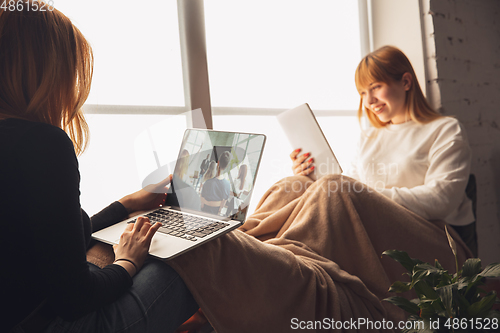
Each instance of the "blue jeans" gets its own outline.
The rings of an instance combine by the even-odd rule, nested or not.
[[[136,332],[140,333],[153,332],[173,332],[185,321],[197,311],[198,306],[183,281],[173,269],[162,261],[150,258],[133,278],[133,286],[116,301],[75,321],[69,322],[57,317],[44,332],[48,333],[57,332],[85,333]],[[89,264],[91,270],[99,270],[97,266]]]

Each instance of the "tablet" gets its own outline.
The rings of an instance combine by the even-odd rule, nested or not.
[[[310,152],[313,159],[315,168],[309,176],[314,180],[329,174],[342,174],[342,169],[329,144],[321,128],[308,104],[306,103],[294,108],[280,113],[277,117],[279,122],[292,146],[292,150],[300,148],[302,153]]]

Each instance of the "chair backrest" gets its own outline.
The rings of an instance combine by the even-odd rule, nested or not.
[[[476,219],[476,215],[477,195],[477,190],[476,179],[474,174],[470,174],[468,182],[466,188],[466,194],[468,198],[472,201],[474,218],[475,217]]]
[[[457,226],[451,225],[459,235],[471,251],[474,257],[478,257],[478,247],[476,225],[476,213],[477,197],[477,193],[476,180],[474,175],[470,174],[468,182],[466,188],[466,194],[468,198],[472,201],[472,205],[474,217],[475,220],[471,223],[467,225],[463,226]]]

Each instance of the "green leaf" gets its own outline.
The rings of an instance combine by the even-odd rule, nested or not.
[[[400,263],[404,268],[408,270],[408,272],[412,273],[415,265],[423,263],[423,262],[417,259],[410,258],[408,254],[406,252],[397,250],[388,250],[383,252],[383,255],[386,255],[390,257],[394,260]]]
[[[499,277],[500,275],[500,263],[494,263],[489,265],[480,273],[477,275],[484,277],[488,277],[492,278]]]
[[[431,301],[424,301],[419,304],[420,308],[421,308],[420,315],[421,318],[430,319],[435,317],[437,313]]]
[[[439,277],[438,285],[437,283],[436,288],[438,288],[451,284],[452,278],[446,271]]]
[[[448,316],[448,314],[445,308],[440,299],[433,301],[432,303],[434,310],[437,314],[438,316],[447,318]]]
[[[487,314],[489,313],[495,302],[496,298],[496,294],[497,293],[493,292],[484,297],[479,301],[475,303],[471,304],[471,305],[468,310],[467,314],[471,317],[483,317]]]
[[[447,313],[444,307],[440,298],[438,298],[434,300],[422,300],[419,304],[420,309],[421,307],[420,317],[423,318],[432,319],[438,316],[442,316],[446,317]]]
[[[465,297],[472,303],[473,298],[477,295],[477,287],[484,284],[484,279],[481,275],[476,275],[472,281],[468,284],[465,294]]]
[[[434,267],[435,267],[439,269],[444,270],[443,266],[439,263],[437,259],[435,259],[435,262]]]
[[[435,300],[439,298],[439,297],[438,293],[424,281],[418,281],[415,285],[415,290],[417,294],[422,301],[422,299]]]
[[[447,275],[447,271],[430,265],[426,263],[421,263],[423,264],[418,264],[414,266],[414,271],[413,269],[414,277],[411,279],[418,280],[425,279],[427,283],[434,287],[441,283],[443,275]]]
[[[406,292],[410,290],[410,282],[406,282],[396,281],[391,286],[388,291],[390,292],[401,293]]]
[[[428,274],[428,271],[424,270],[420,270],[413,273],[410,288],[413,288],[416,284],[420,282],[426,278]],[[418,291],[417,292],[418,294]]]
[[[466,315],[470,306],[470,304],[469,302],[462,294],[458,293],[457,300],[458,306],[462,317]]]
[[[441,275],[446,273],[447,275],[447,271],[443,269],[438,268],[427,263],[419,263],[414,266],[413,272],[422,271],[427,271],[429,275],[430,274],[434,274]]]
[[[418,315],[418,314],[420,310],[419,306],[405,298],[396,296],[396,297],[385,298],[384,301],[386,301],[399,307],[408,313]]]
[[[438,284],[440,279],[442,275],[446,273],[446,271],[436,268],[428,264],[423,263],[414,266],[412,277],[412,285],[410,285],[411,288],[420,281],[424,280],[433,287]]]
[[[473,277],[481,272],[481,260],[477,258],[471,258],[466,260],[462,268],[462,276],[465,277]]]
[[[452,307],[453,295],[453,289],[457,287],[456,283],[455,285],[450,285],[437,289],[436,291],[440,298],[448,316],[449,317],[455,316],[454,315]]]
[[[456,257],[457,253],[457,247],[455,242],[449,233],[447,228],[445,224],[445,229],[446,235],[448,239],[449,245],[452,250],[453,253]]]
[[[427,263],[420,263],[414,266],[414,271],[425,270],[426,270],[433,272],[437,272],[442,270],[440,269],[435,267]]]

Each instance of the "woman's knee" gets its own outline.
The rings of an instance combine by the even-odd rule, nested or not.
[[[174,300],[179,304],[184,303],[188,305],[192,304],[197,309],[198,307],[185,283],[177,272],[169,264],[157,259],[149,259],[144,265],[140,272],[134,278],[134,283],[131,289],[131,293],[140,298],[146,308],[161,299],[166,299],[162,301],[169,306],[169,300]]]
[[[158,259],[154,258],[149,258],[144,264],[144,265],[137,275],[134,276],[134,285],[145,284],[152,284],[161,283],[168,284],[180,277],[174,269],[164,262]]]
[[[291,176],[282,179],[274,184],[271,188],[273,192],[301,194],[307,190],[315,181],[306,176]]]
[[[326,175],[320,178],[314,183],[314,187],[309,190],[320,191],[329,196],[343,194],[341,193],[352,195],[358,195],[358,194],[370,192],[371,189],[365,184],[350,177],[338,174],[334,175]]]

